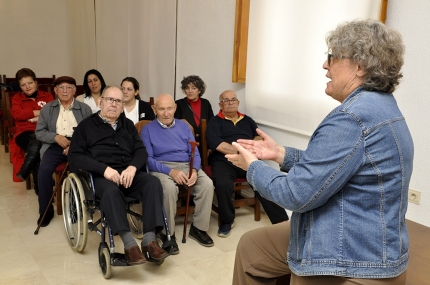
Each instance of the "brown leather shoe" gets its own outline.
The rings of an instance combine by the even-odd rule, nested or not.
[[[157,261],[161,261],[162,260],[168,256],[168,253],[160,247],[156,241],[152,241],[146,246],[142,246],[142,251],[144,255],[153,259]]]
[[[142,253],[138,245],[134,245],[127,249],[129,250],[125,249],[125,255],[127,262],[129,265],[133,265],[142,264],[146,262],[146,258],[145,257]]]

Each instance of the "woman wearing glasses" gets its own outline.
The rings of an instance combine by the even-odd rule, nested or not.
[[[206,119],[207,122],[214,116],[212,108],[210,102],[202,97],[206,90],[206,86],[203,80],[199,76],[191,75],[183,78],[181,82],[181,88],[184,93],[186,97],[176,101],[177,107],[174,117],[178,119],[185,119],[194,129],[197,142],[200,141],[200,135],[201,131],[200,124],[202,119]],[[201,151],[201,148],[198,149]]]
[[[98,105],[98,100],[106,86],[105,82],[100,72],[94,69],[90,69],[92,70],[87,71],[84,77],[83,86],[85,93],[76,97],[77,101],[83,102],[90,106],[93,113],[97,113],[100,109]]]
[[[151,107],[147,102],[141,100],[139,93],[139,82],[135,78],[131,77],[127,77],[122,80],[121,85],[121,89],[124,95],[124,113],[127,118],[133,121],[134,124],[141,120],[153,120],[155,117],[154,112]]]
[[[16,79],[22,91],[12,97],[11,108],[11,114],[15,121],[16,129],[15,134],[10,143],[10,150],[15,174],[14,181],[26,180],[30,173],[33,172],[34,188],[37,195],[38,191],[38,172],[40,159],[39,152],[42,143],[35,138],[35,131],[41,108],[47,103],[54,100],[52,94],[38,90],[38,86],[35,73],[30,68],[23,68],[16,72]]]
[[[233,284],[266,284],[285,274],[291,274],[291,284],[342,284],[403,285],[406,281],[409,240],[405,219],[408,191],[413,166],[414,146],[408,127],[392,93],[397,86],[402,75],[404,48],[401,35],[375,20],[358,20],[339,25],[326,39],[330,55],[323,65],[328,81],[325,93],[341,103],[325,117],[311,137],[306,150],[279,146],[267,135],[259,130],[262,141],[239,140],[234,145],[240,153],[226,156],[231,162],[247,171],[247,179],[256,191],[266,198],[293,212],[291,221],[251,231],[242,236],[237,248],[233,280]],[[287,175],[267,166],[263,160],[274,160]]]

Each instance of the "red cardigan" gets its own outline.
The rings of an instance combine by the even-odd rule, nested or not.
[[[47,92],[42,91],[38,90],[38,94],[35,101],[28,97],[22,92],[18,93],[12,97],[11,108],[11,114],[15,121],[16,130],[15,135],[16,136],[25,131],[35,131],[37,122],[29,122],[28,120],[34,117],[33,110],[40,110],[45,104],[54,100],[53,95]]]
[[[20,169],[24,161],[25,154],[23,150],[15,143],[15,137],[25,131],[35,131],[37,122],[29,122],[28,120],[34,117],[33,110],[39,110],[47,103],[54,100],[53,95],[47,92],[42,91],[38,90],[38,94],[35,100],[33,100],[21,92],[16,94],[12,97],[11,108],[11,115],[15,121],[16,130],[14,136],[9,143],[11,161],[13,165],[13,181],[18,182],[22,180],[18,178],[15,176]]]

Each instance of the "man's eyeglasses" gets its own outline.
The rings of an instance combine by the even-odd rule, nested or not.
[[[75,87],[73,86],[58,86],[57,88],[63,91],[66,90],[66,91],[70,91]]]
[[[110,97],[100,97],[103,98],[107,103],[112,104],[115,102],[116,104],[121,105],[125,102],[124,101],[119,99],[115,99]]]
[[[232,103],[232,104],[238,102],[238,99],[237,98],[234,98],[230,99],[224,99],[219,102],[227,104]]]

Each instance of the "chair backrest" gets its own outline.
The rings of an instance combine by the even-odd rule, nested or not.
[[[38,89],[39,90],[47,92],[51,94],[55,97],[54,89],[54,85],[52,84],[39,84]]]
[[[138,122],[135,125],[136,129],[137,129],[139,137],[140,137],[141,131],[143,127],[147,124],[151,122],[151,120],[142,120]]]
[[[7,78],[5,74],[3,75],[2,76],[2,83],[8,84],[14,81],[16,81],[16,78],[12,77],[14,78]]]
[[[11,114],[11,110],[10,112],[11,106],[11,101],[13,96],[19,92],[6,92],[2,87],[2,105],[4,112],[4,119],[7,120],[7,126],[9,129],[15,125],[15,121]]]
[[[80,95],[84,94],[85,91],[84,90],[83,85],[76,85],[76,88],[75,97]]]
[[[148,103],[152,106],[154,105],[154,97],[150,97],[150,99]]]
[[[56,78],[55,74],[54,76],[53,74],[52,77],[40,77],[36,78],[38,84],[48,85],[52,85],[54,82]],[[11,78],[7,78],[6,75],[3,75],[2,83],[10,83],[14,81],[16,81],[16,79],[15,77]]]
[[[41,85],[53,85],[54,81],[55,81],[56,77],[55,75],[52,75],[52,77],[39,77],[36,79],[38,84]]]
[[[140,138],[141,131],[143,127],[147,124],[151,122],[151,120],[142,120],[138,122],[135,125],[136,128],[138,132]],[[193,127],[184,119],[180,119],[183,121],[187,123],[190,128],[192,132],[193,136],[195,136]]]

